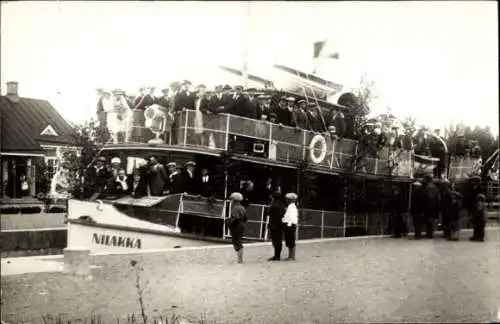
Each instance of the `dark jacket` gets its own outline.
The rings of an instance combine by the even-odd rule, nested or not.
[[[156,103],[161,106],[167,108],[171,108],[171,107],[173,103],[171,98],[166,98],[163,96],[156,99]]]
[[[397,194],[399,195],[394,195],[390,198],[389,203],[390,211],[393,213],[397,214],[401,214],[407,211],[407,204],[402,194]]]
[[[181,173],[182,179],[182,192],[185,192],[189,194],[193,195],[197,193],[197,180],[194,173],[191,177],[187,170],[183,170],[182,175]]]
[[[432,183],[430,183],[422,187],[422,200],[421,202],[424,214],[429,217],[433,218],[437,218],[440,210],[440,194],[439,189]]]
[[[335,111],[332,111],[329,117],[329,122],[327,126],[334,126],[336,129],[336,133],[339,137],[343,137],[345,135],[346,129],[345,119],[344,118],[343,113]]]
[[[140,110],[144,110],[148,107],[156,103],[156,98],[152,96],[149,94],[148,94],[144,96],[140,96],[135,99],[134,104],[132,108],[138,109]]]
[[[285,125],[283,126],[295,127],[296,123],[295,122],[294,116],[292,111],[288,110],[288,108],[281,108],[274,112],[277,114],[277,119],[279,123]]]
[[[243,225],[247,220],[245,207],[240,203],[234,202],[231,209],[230,218],[228,219],[228,223],[229,227],[234,227]]]
[[[241,94],[235,98],[234,97],[231,99],[231,103],[227,112],[231,114],[249,118],[256,118],[257,116],[257,112],[254,108],[250,103],[249,99],[246,95],[242,94]]]
[[[150,187],[151,195],[156,196],[161,196],[165,187],[168,178],[165,169],[162,164],[158,164],[149,167],[148,172],[148,182]]]
[[[208,175],[208,182],[203,182],[203,176],[200,176],[198,180],[198,194],[202,195],[204,197],[212,197],[215,193],[215,186],[214,181],[212,175]]]
[[[174,110],[176,111],[180,111],[185,108],[186,109],[194,110],[195,108],[195,104],[196,94],[193,92],[180,91],[175,97],[174,102]]]
[[[317,109],[311,109],[307,110],[307,115],[309,123],[309,130],[311,130],[317,132],[321,132],[325,130],[323,124],[321,116],[319,113]]]
[[[269,208],[268,216],[269,218],[269,229],[272,230],[280,230],[282,227],[282,219],[285,213],[287,207],[284,202],[281,198],[278,198],[273,200]]]
[[[169,194],[175,194],[183,192],[183,184],[182,173],[180,172],[176,172],[174,173],[169,175],[168,177],[168,181],[166,185],[167,190]]]
[[[296,126],[302,129],[307,130],[310,128],[309,123],[308,117],[305,111],[301,109],[297,109],[293,112],[295,113]]]

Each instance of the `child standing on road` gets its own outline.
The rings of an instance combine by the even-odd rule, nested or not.
[[[230,217],[227,221],[227,225],[229,228],[234,249],[237,253],[237,257],[238,263],[243,263],[243,246],[242,241],[244,230],[244,225],[247,219],[246,216],[246,209],[242,204],[243,198],[243,194],[236,192],[231,194],[230,198],[232,201],[232,207],[230,213]]]
[[[472,220],[474,229],[473,232],[473,236],[469,239],[472,241],[478,241],[483,242],[485,234],[485,228],[487,217],[486,205],[485,202],[486,198],[484,194],[481,193],[476,196],[475,203],[472,215]]]

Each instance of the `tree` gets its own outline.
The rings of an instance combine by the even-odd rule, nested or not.
[[[110,135],[106,127],[96,125],[92,120],[84,125],[79,125],[73,124],[74,132],[74,137],[75,143],[79,150],[69,150],[63,153],[61,165],[67,172],[67,178],[69,185],[69,192],[74,196],[80,196],[83,191],[83,183],[82,178],[87,167],[92,163],[99,153],[101,149],[110,140]]]

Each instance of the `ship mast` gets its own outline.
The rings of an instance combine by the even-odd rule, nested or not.
[[[243,81],[243,85],[245,89],[248,88],[249,81],[248,78],[248,55],[250,39],[251,21],[251,1],[247,1],[246,4],[246,14],[244,35],[243,54],[243,62],[242,71]]]

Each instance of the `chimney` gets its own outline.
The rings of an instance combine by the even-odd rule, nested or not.
[[[7,87],[7,98],[13,102],[14,103],[18,103],[19,101],[18,86],[18,82],[12,81],[6,83]]]

